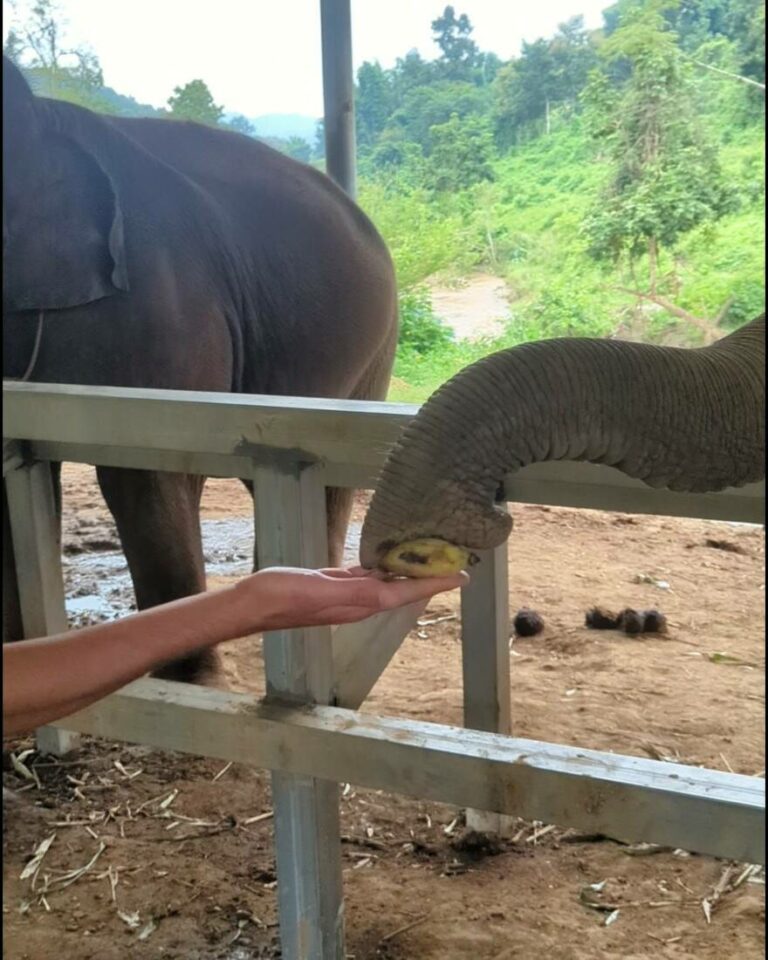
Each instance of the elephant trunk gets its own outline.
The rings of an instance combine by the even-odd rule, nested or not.
[[[511,518],[494,504],[505,476],[528,464],[548,460],[583,460],[610,465],[651,486],[691,492],[712,492],[764,478],[764,315],[712,345],[692,350],[612,340],[574,338],[534,342],[496,353],[464,369],[429,398],[393,448],[384,467],[362,530],[360,558],[365,567],[376,567],[387,550],[404,541],[435,537],[472,549],[486,549],[502,544],[511,530]]]

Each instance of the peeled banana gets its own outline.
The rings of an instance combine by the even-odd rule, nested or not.
[[[396,575],[414,578],[423,578],[450,575],[456,573],[477,562],[478,558],[467,549],[438,538],[423,538],[415,540],[403,542],[388,551],[381,560],[380,565],[382,569]]]

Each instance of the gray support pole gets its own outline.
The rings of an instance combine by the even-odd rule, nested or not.
[[[354,199],[356,195],[356,163],[354,109],[354,84],[352,52],[350,0],[320,0],[321,14],[322,58],[324,102],[324,125],[326,160],[326,170],[329,176]]]
[[[281,947],[283,960],[344,960],[344,924],[338,784],[302,775],[273,772],[272,780]],[[298,465],[294,468],[255,467],[253,478],[256,515],[256,533],[261,567],[284,566],[315,568],[327,565],[325,488],[315,468],[301,469]],[[290,701],[329,704],[333,688],[332,634],[329,626],[302,629],[273,631],[263,636],[267,696]]]
[[[5,481],[24,635],[31,638],[62,633],[67,630],[67,621],[59,537],[50,464],[45,461],[21,465],[6,475]],[[60,756],[73,750],[79,745],[79,735],[53,727],[41,727],[36,732],[37,747],[40,752]]]
[[[464,727],[507,735],[511,734],[510,699],[509,641],[510,624],[508,593],[508,551],[506,542],[499,547],[483,553],[480,564],[471,571],[471,584],[462,591],[461,603],[464,710]],[[499,814],[467,809],[466,814],[467,828],[485,833],[504,834],[511,818]]]

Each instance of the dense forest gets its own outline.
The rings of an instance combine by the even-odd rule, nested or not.
[[[390,70],[368,61],[357,71],[356,110],[360,202],[381,230],[395,258],[401,293],[402,332],[393,398],[420,400],[459,367],[488,352],[523,340],[562,335],[621,336],[691,345],[706,342],[756,315],[764,307],[764,7],[761,0],[621,0],[604,10],[602,29],[588,32],[578,16],[561,25],[554,36],[523,44],[519,55],[507,63],[477,47],[469,19],[449,5],[430,23],[440,56],[427,61],[415,51],[406,52]],[[200,78],[174,89],[163,112],[105,88],[97,57],[89,52],[60,50],[54,7],[42,0],[32,21],[14,26],[4,51],[22,65],[38,93],[72,100],[100,111],[133,115],[164,115],[230,127],[249,136],[259,135],[248,118],[226,114]],[[435,275],[456,283],[479,267],[506,280],[513,295],[506,330],[499,339],[459,344],[434,316],[424,281]],[[312,143],[300,137],[266,141],[298,159],[322,165],[322,124]]]

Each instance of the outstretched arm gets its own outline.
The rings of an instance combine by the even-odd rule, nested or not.
[[[167,661],[223,641],[262,631],[355,622],[382,611],[429,599],[434,594],[466,585],[466,574],[423,580],[386,580],[361,569],[308,570],[293,568],[268,568],[217,591],[195,595],[117,620],[54,636],[3,645],[3,732],[6,736],[24,732],[82,709]]]

